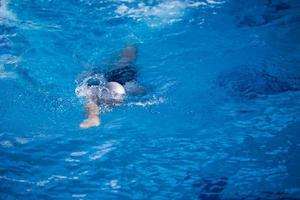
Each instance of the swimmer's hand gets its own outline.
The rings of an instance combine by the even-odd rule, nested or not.
[[[100,121],[99,117],[94,117],[96,118],[89,118],[80,123],[80,128],[87,129],[87,128],[96,127],[100,125]]]
[[[100,114],[98,105],[90,98],[87,104],[86,105],[87,119],[80,123],[80,128],[85,128],[83,129],[94,127],[96,127],[100,125],[100,118],[99,116]]]

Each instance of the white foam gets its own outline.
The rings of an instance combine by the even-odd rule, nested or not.
[[[200,1],[188,0],[182,1],[176,0],[162,1],[159,3],[154,5],[148,2],[138,3],[138,1],[128,0],[123,0],[121,1],[115,1],[121,3],[116,7],[115,13],[119,16],[123,17],[123,16],[131,18],[137,21],[141,21],[145,22],[150,26],[157,26],[167,24],[172,24],[175,22],[181,21],[186,13],[187,9],[192,9],[204,6],[213,6],[217,4],[221,4],[225,1],[210,0],[204,1]]]
[[[167,2],[162,2],[154,6],[145,4],[146,3],[142,3],[131,5],[133,4],[126,4],[122,3],[122,4],[118,6],[115,12],[116,13],[120,16],[126,16],[136,20],[136,21],[140,21],[142,20],[152,26],[169,23],[180,20],[180,18],[184,13],[184,9],[185,9],[187,5],[185,2],[179,1],[165,1]]]
[[[148,13],[146,13],[150,16],[155,16],[163,18],[172,18],[181,16],[183,14],[183,10],[186,8],[186,4],[180,1],[172,1],[168,2],[163,2],[154,7],[150,8]]]

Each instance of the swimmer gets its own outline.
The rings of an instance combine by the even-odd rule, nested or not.
[[[87,85],[85,93],[87,100],[85,108],[86,108],[87,118],[79,124],[81,128],[87,128],[99,126],[101,122],[100,119],[101,105],[109,106],[110,107],[114,106],[118,106],[122,104],[127,94],[140,95],[144,93],[144,89],[142,86],[138,86],[136,80],[137,74],[137,70],[134,65],[136,58],[136,48],[133,46],[127,46],[122,52],[119,60],[111,71],[104,73],[105,83],[101,83],[97,77],[98,73],[96,73],[87,80]]]

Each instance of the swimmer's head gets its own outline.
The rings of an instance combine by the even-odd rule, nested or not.
[[[108,82],[106,85],[107,90],[108,88],[109,94],[109,99],[107,99],[110,103],[115,104],[119,104],[123,102],[125,97],[126,92],[125,91],[124,87],[120,84],[116,82]]]

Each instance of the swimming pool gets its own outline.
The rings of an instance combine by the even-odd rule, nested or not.
[[[251,0],[247,1],[219,0],[151,0],[147,1],[123,0],[1,0],[0,13],[0,199],[244,199],[300,199],[300,91],[300,2],[296,0]],[[104,70],[109,62],[115,59],[121,49],[128,44],[135,44],[138,49],[137,65],[139,72],[138,80],[147,90],[147,94],[141,97],[129,97],[123,105],[102,114],[102,123],[100,127],[84,130],[78,127],[85,114],[82,99],[76,96],[75,89],[80,84],[81,76],[96,66]]]

